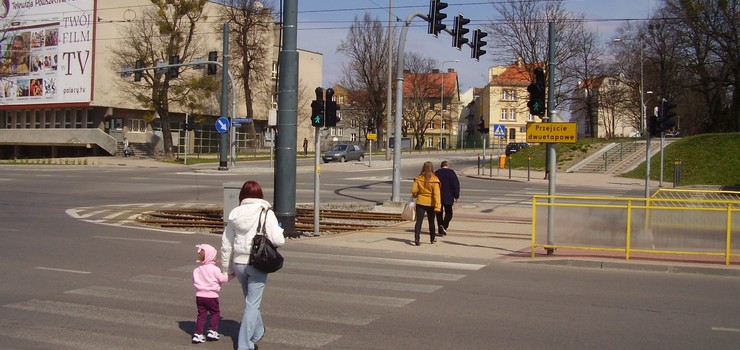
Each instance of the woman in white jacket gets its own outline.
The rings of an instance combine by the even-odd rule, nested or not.
[[[257,228],[261,217],[264,222],[267,238],[276,246],[282,246],[285,242],[283,232],[274,213],[270,208],[270,204],[263,199],[263,193],[259,184],[254,181],[248,181],[243,184],[239,195],[240,205],[231,211],[228,217],[222,238],[221,255],[221,263],[223,271],[230,274],[234,271],[242,287],[246,304],[238,336],[238,350],[248,350],[257,349],[256,343],[264,336],[265,330],[260,310],[261,301],[267,278],[267,274],[249,265],[250,254],[253,239],[257,232]]]

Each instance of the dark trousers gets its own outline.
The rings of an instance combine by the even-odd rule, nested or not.
[[[196,302],[198,313],[195,327],[194,334],[203,334],[208,314],[210,313],[211,317],[210,322],[210,329],[217,332],[219,328],[220,314],[219,299],[217,298],[196,297]]]
[[[453,216],[453,206],[452,204],[448,205],[444,204],[446,205],[442,205],[442,211],[436,213],[436,216],[438,225],[443,226],[446,230],[449,226],[449,224]],[[444,218],[443,216],[444,213]]]
[[[428,221],[430,234],[430,240],[434,241],[436,237],[435,234],[435,216],[434,207],[421,205],[417,203],[415,208],[416,208],[415,238],[415,242],[420,240],[420,235],[424,217],[426,216]]]

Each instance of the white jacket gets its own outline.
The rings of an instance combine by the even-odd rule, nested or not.
[[[239,205],[230,212],[222,237],[221,256],[221,262],[222,270],[230,274],[233,273],[233,263],[245,264],[249,264],[250,255],[253,239],[257,232],[257,227],[261,213],[266,226],[265,228],[267,237],[276,247],[284,245],[285,241],[282,228],[280,227],[274,212],[270,209],[270,203],[262,199],[254,198],[246,198]],[[264,220],[263,208],[267,214]]]

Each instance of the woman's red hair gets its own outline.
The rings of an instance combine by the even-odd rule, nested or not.
[[[247,198],[256,198],[263,199],[263,192],[261,186],[255,181],[246,181],[243,185],[240,191],[239,198],[239,202]]]

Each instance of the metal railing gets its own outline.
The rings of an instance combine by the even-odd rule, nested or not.
[[[606,172],[610,167],[613,164],[621,162],[624,158],[635,152],[638,148],[636,140],[631,140],[624,142],[620,142],[617,146],[610,149],[602,155],[602,163],[597,166],[594,170],[594,172]]]
[[[534,258],[536,248],[553,249],[559,248],[624,253],[625,260],[629,260],[632,253],[692,255],[724,257],[724,264],[729,265],[732,258],[740,257],[740,201],[740,192],[675,190],[662,189],[650,198],[630,198],[534,195],[532,201],[532,222],[531,253]],[[541,242],[546,235],[537,231],[548,228],[547,207],[554,207],[554,224],[549,235],[552,239],[552,243]]]

